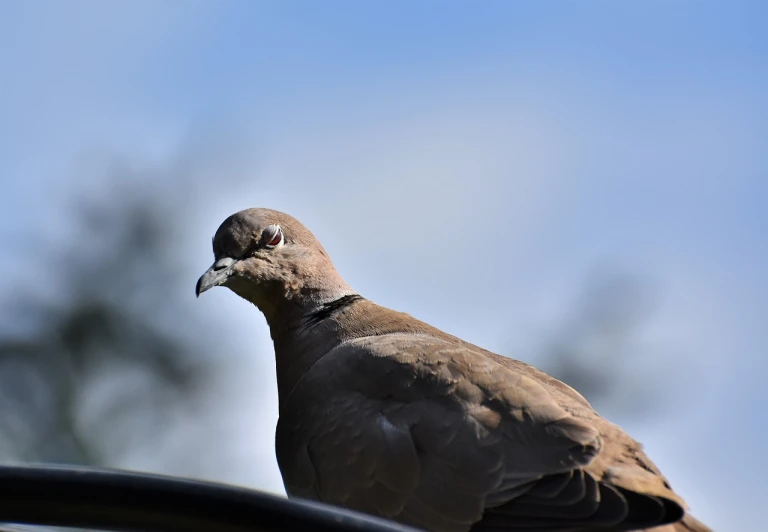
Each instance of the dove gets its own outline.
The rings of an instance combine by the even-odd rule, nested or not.
[[[220,225],[213,239],[214,263],[197,281],[196,295],[221,285],[258,307],[266,319],[274,345],[279,408],[275,439],[277,461],[288,497],[321,501],[436,532],[547,531],[555,532],[604,531],[706,532],[708,528],[689,514],[686,505],[637,442],[616,425],[602,418],[576,390],[526,363],[485,350],[406,314],[380,306],[359,294],[344,281],[317,238],[295,218],[275,210],[254,207],[231,215]]]

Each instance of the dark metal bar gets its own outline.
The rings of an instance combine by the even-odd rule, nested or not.
[[[262,492],[221,484],[163,476],[106,469],[47,466],[0,466],[0,523],[10,523],[87,528],[125,532],[258,532],[296,530],[356,532],[416,532],[412,528],[362,514],[315,502],[284,498]]]

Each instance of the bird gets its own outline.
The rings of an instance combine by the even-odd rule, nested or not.
[[[636,441],[620,428],[600,416],[575,389],[528,364],[483,349],[406,314],[379,305],[359,294],[344,281],[318,239],[301,222],[286,213],[264,208],[250,208],[226,217],[213,236],[214,264],[197,280],[196,295],[220,285],[255,305],[265,316],[274,346],[279,412],[275,436],[275,453],[287,495],[348,508],[434,532],[611,532],[645,530],[657,532],[706,532],[710,530],[688,512],[687,506]]]

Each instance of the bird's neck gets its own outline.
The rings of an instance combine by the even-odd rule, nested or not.
[[[314,279],[312,283],[304,282],[294,279],[279,279],[256,284],[235,278],[226,285],[244,299],[254,304],[264,315],[270,328],[272,338],[276,342],[280,338],[292,335],[304,322],[307,317],[346,296],[356,293],[334,270],[319,279]]]
[[[285,315],[279,320],[268,320],[275,350],[278,391],[281,404],[287,399],[296,384],[312,365],[341,341],[346,332],[338,325],[337,317],[364,299],[359,295],[351,293],[342,295],[334,299],[300,312],[295,312],[290,319],[285,319]]]
[[[323,356],[342,343],[356,338],[393,333],[431,334],[437,337],[448,335],[410,316],[378,305],[356,294],[346,294],[307,313],[303,317],[280,329],[271,328],[275,350],[278,391],[281,405],[285,402],[296,385],[306,372]]]

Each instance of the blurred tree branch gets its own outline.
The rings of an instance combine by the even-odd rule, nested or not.
[[[26,326],[0,331],[0,460],[11,460],[112,465],[136,438],[151,441],[178,412],[178,406],[203,390],[215,369],[205,350],[206,337],[186,308],[170,288],[185,268],[175,243],[182,238],[184,214],[178,188],[190,185],[177,179],[177,188],[146,187],[146,181],[124,169],[113,177],[113,193],[76,203],[77,218],[72,222],[77,244],[57,249],[52,241],[20,251],[46,265],[45,273],[55,277],[53,293],[39,290],[33,274],[10,286],[0,301],[6,315]]]

